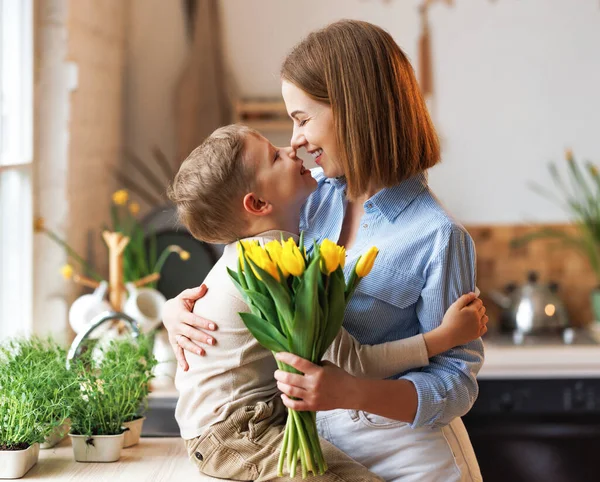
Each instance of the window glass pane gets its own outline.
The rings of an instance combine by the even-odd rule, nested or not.
[[[28,163],[32,160],[32,66],[33,61],[32,50],[32,9],[30,0],[0,0],[0,165],[10,165]]]
[[[32,326],[31,320],[32,240],[32,229],[33,223],[32,216],[30,172],[29,166],[23,168],[0,171],[0,341],[8,336],[18,333],[30,332]]]

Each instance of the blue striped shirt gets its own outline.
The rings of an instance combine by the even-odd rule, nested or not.
[[[361,281],[345,312],[344,327],[362,344],[377,344],[404,338],[429,331],[439,326],[448,307],[463,294],[475,290],[475,251],[473,242],[467,231],[447,214],[428,187],[425,173],[415,176],[394,187],[383,189],[364,203],[364,214],[352,248],[348,250],[345,271],[347,277],[358,258],[372,246],[377,246],[380,252],[371,273]],[[395,377],[410,380],[416,388],[418,396],[418,408],[412,427],[444,425],[469,411],[479,392],[476,377],[483,361],[483,342],[479,339],[468,344],[450,350],[431,359],[429,366],[399,374]],[[326,238],[337,241],[340,235],[346,207],[345,189],[346,185],[344,178],[326,179],[321,168],[311,171],[319,186],[303,206],[299,228],[305,231],[306,246],[310,249],[313,240],[320,242]]]

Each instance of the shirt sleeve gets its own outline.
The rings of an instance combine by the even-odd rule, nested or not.
[[[429,362],[427,355],[427,350],[423,335],[420,334],[412,337],[391,342],[374,345],[362,345],[343,328],[324,355],[324,359],[330,361],[354,376],[376,379],[384,379],[410,369],[426,366]]]
[[[453,419],[467,413],[477,398],[478,388],[476,377],[483,363],[483,344],[480,338],[465,345],[454,348],[430,359],[429,365],[420,371],[413,371],[401,377],[412,382],[416,389],[418,397],[418,408],[412,427],[431,426],[441,426],[447,424]],[[467,232],[453,224],[440,250],[431,261],[426,269],[426,280],[416,307],[416,311],[421,333],[428,332],[440,325],[445,312],[454,301],[464,294],[474,290],[476,274],[474,244]]]

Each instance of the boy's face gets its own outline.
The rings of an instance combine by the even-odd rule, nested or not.
[[[276,213],[288,214],[290,209],[299,209],[311,193],[316,189],[317,183],[312,177],[309,169],[305,169],[301,159],[289,155],[294,151],[290,148],[276,148],[268,140],[261,136],[250,135],[246,140],[245,150],[247,162],[253,163],[255,171],[256,195],[263,200],[270,203]]]

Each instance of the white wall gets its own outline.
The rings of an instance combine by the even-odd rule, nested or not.
[[[545,164],[550,160],[562,161],[565,147],[571,147],[577,155],[600,162],[600,5],[597,0],[455,0],[453,8],[440,3],[430,8],[437,101],[434,105],[434,119],[443,140],[443,164],[431,171],[431,185],[452,212],[464,223],[473,224],[565,221],[567,216],[553,205],[533,192],[527,183],[534,180],[550,186]],[[341,18],[364,19],[386,28],[411,58],[416,60],[419,31],[418,0],[305,0],[298,2],[275,0],[221,0],[225,53],[229,69],[242,96],[279,96],[278,72],[281,61],[292,46],[310,31]],[[169,71],[182,61],[182,42],[170,29],[183,26],[172,18],[180,2],[134,0],[133,31],[140,38],[134,44],[138,67],[131,65],[138,82],[147,83],[134,102],[129,100],[130,145],[148,144],[148,137],[172,146],[171,106],[164,104],[164,89],[177,73]],[[142,27],[148,36],[159,25],[160,39],[142,39]],[[144,76],[137,73],[144,66]]]
[[[170,160],[175,158],[174,90],[184,64],[187,53],[186,33],[183,13],[180,0],[130,0],[130,10],[125,83],[125,147],[142,159],[151,159],[151,149],[155,146],[162,150]],[[149,165],[155,168],[155,173],[160,176],[162,172],[149,160]]]

